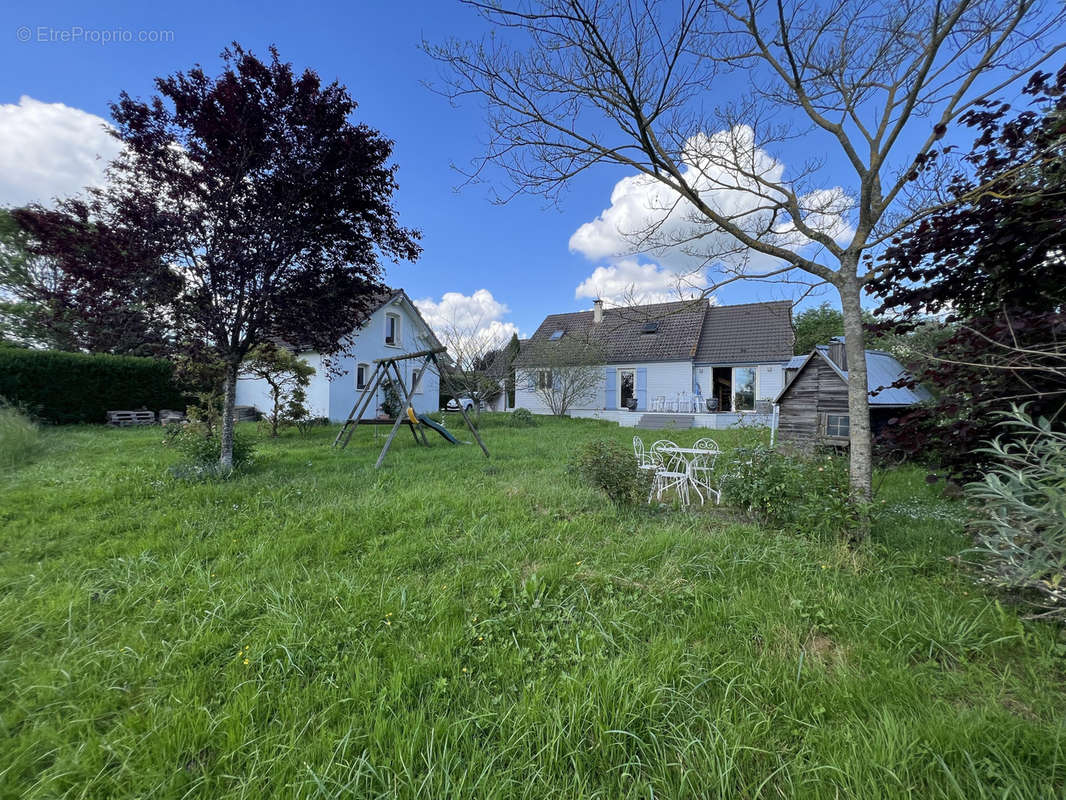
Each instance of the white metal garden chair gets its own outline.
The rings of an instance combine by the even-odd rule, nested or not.
[[[694,454],[689,464],[689,469],[692,481],[702,504],[704,500],[703,494],[700,490],[700,486],[707,492],[707,496],[714,495],[716,504],[720,504],[721,492],[709,485],[714,473],[715,462],[721,451],[717,443],[711,438],[705,437],[696,441],[693,448],[704,452]]]
[[[633,436],[633,444],[634,454],[636,458],[638,468],[644,470],[653,471],[657,469],[657,466],[652,459],[649,454],[646,453],[643,441],[639,436]]]
[[[653,495],[660,501],[664,493],[672,489],[676,490],[684,506],[689,504],[689,477],[688,462],[681,454],[669,452],[666,448],[677,447],[674,443],[667,440],[661,440],[654,443],[650,449],[651,457],[656,467],[652,488],[649,494],[648,503]]]

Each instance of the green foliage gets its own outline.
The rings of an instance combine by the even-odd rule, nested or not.
[[[634,506],[646,503],[652,477],[649,471],[639,469],[631,449],[613,440],[599,439],[588,442],[579,449],[573,463],[574,468],[589,484],[604,491],[616,506]]]
[[[39,427],[24,413],[0,399],[0,470],[16,468],[28,464],[39,456],[43,450],[43,440]]]
[[[316,369],[288,349],[278,347],[271,343],[260,344],[252,350],[242,367],[244,373],[265,381],[269,385],[272,406],[267,414],[272,436],[277,437],[281,425],[294,424],[309,419],[309,412],[305,405],[307,388]]]
[[[822,303],[820,306],[803,311],[795,316],[793,322],[795,334],[794,354],[803,355],[810,353],[816,345],[828,343],[831,338],[844,335],[843,316],[841,311],[832,307],[827,303]]]
[[[847,460],[843,457],[831,454],[806,455],[801,453],[785,453],[760,445],[753,447],[740,447],[734,451],[721,479],[723,501],[738,507],[759,522],[817,538],[837,537],[851,533],[858,521],[858,510],[849,496]]]
[[[189,479],[228,478],[231,471],[222,469],[219,460],[221,445],[219,429],[210,427],[203,423],[192,422],[183,425],[173,424],[168,426],[163,444],[180,452],[185,459],[170,469],[175,477]],[[236,426],[233,439],[233,472],[251,465],[255,454],[255,440]]]
[[[525,427],[532,427],[537,425],[537,421],[534,415],[527,408],[517,408],[510,412],[509,422],[510,426],[518,428]]]
[[[977,566],[985,580],[998,587],[1021,592],[1048,617],[1066,621],[1066,433],[1055,429],[1047,418],[1032,419],[1023,407],[1014,406],[1011,411],[1001,414],[1004,433],[981,451],[992,459],[994,464],[983,478],[966,486],[966,496],[977,508],[977,519],[972,524],[974,543],[962,556]]]
[[[389,417],[394,419],[404,411],[399,393],[397,388],[392,380],[387,380],[383,382],[383,398],[381,406],[385,414]]]
[[[107,410],[133,410],[141,408],[157,411],[163,408],[180,409],[185,408],[185,400],[175,384],[173,365],[166,360],[101,354],[85,354],[0,347],[0,396],[31,409],[36,417],[52,423],[105,423]]]

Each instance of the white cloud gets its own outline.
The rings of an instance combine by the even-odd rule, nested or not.
[[[87,186],[102,184],[106,166],[120,151],[120,143],[107,133],[107,121],[90,113],[58,103],[45,103],[23,95],[17,104],[0,104],[0,205],[22,205],[32,202],[50,203],[56,197],[67,197],[78,193]]]
[[[462,361],[479,356],[491,350],[505,346],[518,329],[514,324],[502,319],[511,312],[508,306],[495,299],[488,289],[479,289],[469,296],[456,292],[446,292],[439,301],[429,298],[414,300],[415,304],[430,326],[456,359]]]
[[[640,263],[634,259],[620,259],[609,265],[597,267],[575,290],[575,298],[600,298],[609,306],[643,304],[691,299],[698,295],[706,285],[706,275],[704,270],[677,272],[652,263]]]
[[[707,223],[690,202],[654,178],[644,175],[624,177],[613,188],[609,206],[594,220],[581,225],[570,238],[570,249],[594,260],[613,260],[636,253],[650,254],[670,272],[685,273],[703,269],[711,262],[720,261],[733,269],[752,275],[767,271],[779,263],[773,258],[741,249],[733,237]],[[745,125],[708,136],[701,134],[688,140],[683,158],[685,179],[709,206],[762,239],[788,248],[805,248],[813,244],[784,218],[773,219],[765,209],[767,189],[751,175],[757,175],[765,182],[786,183],[785,165],[755,145],[753,130]],[[850,236],[851,228],[846,217],[851,202],[841,188],[813,190],[799,198],[804,223],[840,240]]]

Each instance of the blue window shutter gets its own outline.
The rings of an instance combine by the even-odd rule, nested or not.
[[[647,410],[647,368],[638,368],[636,371],[636,382],[637,410]]]
[[[605,396],[605,409],[615,409],[616,381],[616,368],[606,368]]]

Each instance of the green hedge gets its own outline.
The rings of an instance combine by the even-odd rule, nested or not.
[[[40,419],[56,423],[105,423],[107,410],[135,410],[143,407],[157,412],[163,408],[182,410],[186,402],[174,382],[173,365],[168,361],[160,359],[24,349],[0,346],[0,397],[26,408]]]

